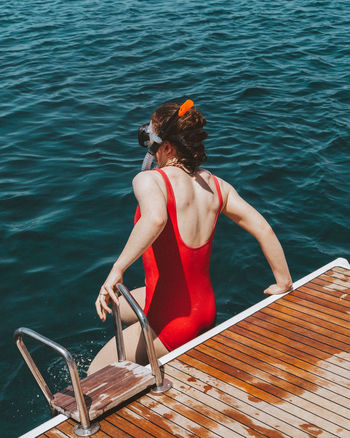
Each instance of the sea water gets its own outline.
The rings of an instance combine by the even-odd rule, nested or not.
[[[294,281],[335,258],[349,256],[349,184],[350,24],[350,2],[346,0],[206,1],[66,0],[2,2],[0,6],[0,124],[1,350],[0,428],[2,437],[16,436],[50,418],[47,406],[12,341],[12,333],[18,326],[27,326],[66,346],[76,357],[80,374],[84,375],[92,357],[113,333],[111,322],[101,323],[95,312],[94,303],[100,287],[124,244],[131,229],[136,204],[130,182],[140,168],[144,153],[137,143],[137,127],[149,119],[154,109],[165,101],[182,101],[191,97],[207,119],[207,168],[230,182],[244,198],[263,214],[273,227],[283,245]],[[225,218],[220,218],[213,250],[211,270],[217,301],[219,323],[264,298],[263,290],[273,282],[273,276],[255,239]],[[28,341],[28,346],[53,391],[63,388],[70,379],[61,359]],[[138,262],[125,273],[125,283],[130,289],[143,284],[142,264]]]

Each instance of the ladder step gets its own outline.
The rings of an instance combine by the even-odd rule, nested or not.
[[[147,388],[155,383],[155,379],[151,371],[146,367],[127,361],[121,361],[109,365],[81,380],[81,385],[90,419],[92,421],[105,412]],[[80,422],[80,418],[76,403],[72,386],[70,386],[62,391],[55,394],[51,404],[57,411]]]

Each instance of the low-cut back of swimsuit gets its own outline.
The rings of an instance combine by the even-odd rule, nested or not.
[[[210,278],[209,265],[212,245],[217,219],[222,207],[222,195],[217,178],[212,174],[214,180],[219,200],[219,206],[216,216],[212,233],[207,242],[197,247],[190,247],[184,243],[179,232],[177,220],[175,196],[169,178],[162,169],[153,169],[161,174],[165,182],[167,190],[167,204],[168,218],[166,226],[153,244],[143,253],[143,263],[145,272],[146,298],[144,311],[151,326],[167,349],[171,351],[189,341],[210,328],[215,324],[216,313],[215,298]],[[140,217],[140,211],[138,206],[135,216],[135,224]]]

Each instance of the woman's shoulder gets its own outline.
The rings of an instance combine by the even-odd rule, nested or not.
[[[156,172],[153,170],[146,170],[138,173],[133,179],[132,183],[133,187],[141,185],[148,185],[159,184],[160,181],[163,180],[162,176],[160,172]]]

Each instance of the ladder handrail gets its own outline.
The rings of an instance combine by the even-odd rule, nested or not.
[[[90,421],[85,401],[84,399],[76,364],[71,353],[66,348],[29,328],[22,327],[15,330],[13,337],[18,348],[34,377],[48,404],[52,413],[55,413],[52,409],[51,402],[53,400],[53,396],[50,390],[38,368],[34,362],[30,354],[23,341],[22,337],[26,336],[52,350],[64,359],[68,368],[80,417],[80,421],[83,428],[90,428]]]
[[[133,297],[128,289],[124,284],[118,283],[117,288],[124,297],[132,309],[135,313],[141,325],[145,339],[146,343],[147,354],[153,374],[155,378],[156,386],[159,389],[163,387],[163,379],[157,359],[155,352],[151,330],[149,323],[145,314],[141,308]],[[120,323],[120,315],[118,306],[112,301],[113,312],[114,318],[119,318]],[[123,338],[122,333],[116,331],[117,346],[118,344],[118,340],[123,343]]]

